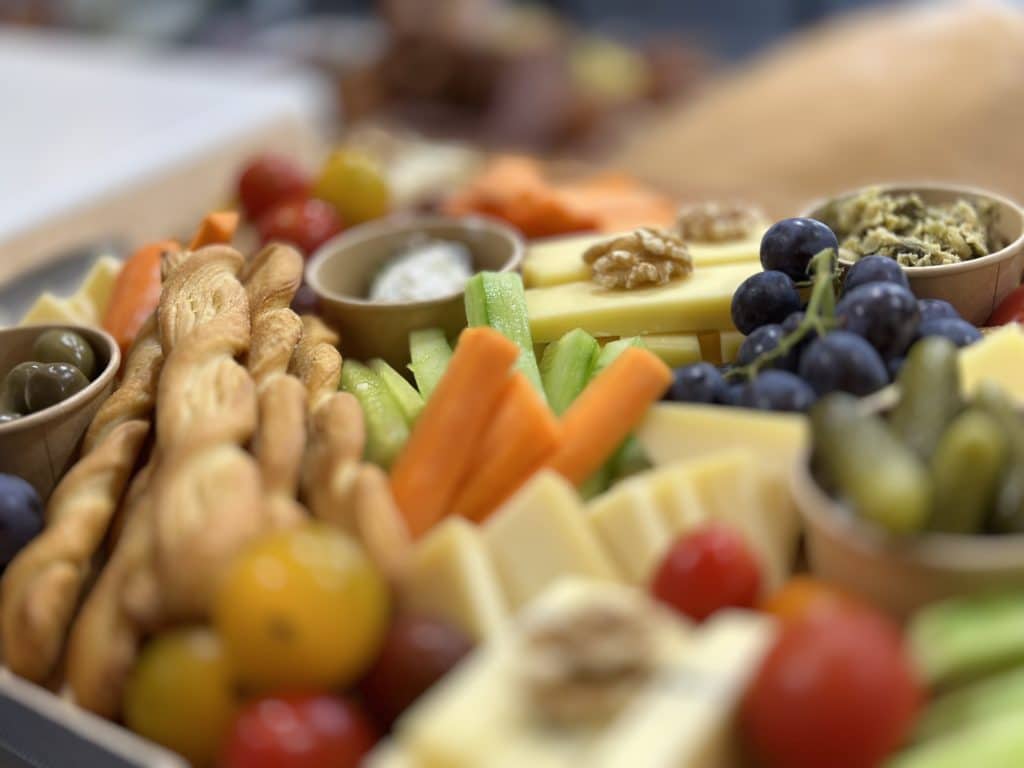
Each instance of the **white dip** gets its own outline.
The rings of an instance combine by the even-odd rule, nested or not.
[[[471,253],[465,245],[454,241],[425,239],[411,244],[387,263],[373,279],[368,296],[373,301],[397,302],[430,300],[453,294],[464,288],[473,271]]]

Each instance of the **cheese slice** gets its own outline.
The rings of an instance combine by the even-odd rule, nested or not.
[[[114,286],[121,269],[121,262],[115,258],[105,255],[95,262],[74,294],[66,298],[60,298],[49,292],[40,295],[21,320],[21,325],[41,323],[60,323],[99,326],[108,307]]]
[[[983,381],[990,381],[998,384],[1019,402],[1024,404],[1024,332],[1019,324],[1013,323],[984,336],[982,340],[962,350],[959,355],[960,373],[963,393],[970,396]]]
[[[523,276],[526,287],[545,287],[590,279],[590,268],[583,260],[583,254],[591,245],[619,236],[606,234],[582,234],[538,240],[529,245],[523,266]],[[722,243],[688,243],[688,248],[697,268],[744,262],[758,262],[761,234],[745,240]]]
[[[408,571],[398,590],[401,604],[407,610],[448,620],[478,640],[494,635],[507,621],[509,614],[498,578],[477,526],[463,518],[450,517],[437,526],[415,545],[410,557]]]
[[[692,363],[698,362],[702,359],[700,342],[698,336],[693,334],[649,334],[639,338],[645,348],[651,351],[671,367],[675,368]]]
[[[624,481],[588,504],[587,513],[600,539],[611,554],[629,583],[646,586],[672,541],[669,529],[649,482],[643,475]]]
[[[720,335],[721,358],[723,363],[731,363],[735,361],[738,355],[739,350],[746,338],[747,337],[738,331],[723,331]]]
[[[660,403],[652,407],[636,434],[649,457],[655,465],[702,457],[737,448],[752,450],[763,462],[783,467],[788,471],[800,460],[809,443],[808,425],[804,415],[773,413],[714,405],[675,403]]]
[[[638,335],[732,329],[731,306],[732,295],[741,282],[760,269],[760,263],[750,262],[710,268],[697,268],[688,276],[659,286],[626,291],[605,289],[590,280],[525,291],[531,330],[535,342],[553,341],[574,328],[581,328],[597,337]]]
[[[483,538],[490,553],[510,605],[516,610],[560,578],[570,576],[612,581],[621,579],[610,555],[606,552],[588,521],[581,501],[575,489],[561,476],[551,471],[544,471],[535,476],[530,482],[489,518],[483,526]]]

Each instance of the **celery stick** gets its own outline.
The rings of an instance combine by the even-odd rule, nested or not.
[[[452,354],[452,350],[443,331],[439,329],[423,329],[410,332],[410,344],[411,362],[409,367],[413,374],[420,393],[425,401],[429,399],[445,371]]]
[[[541,376],[548,402],[556,415],[561,415],[586,386],[600,351],[600,347],[594,338],[581,329],[575,329],[547,347],[540,363]]]
[[[424,406],[424,401],[421,395],[412,385],[384,360],[378,358],[370,361],[369,366],[380,377],[400,408],[409,426],[413,424]]]
[[[520,354],[517,366],[543,396],[544,391],[534,349],[528,318],[522,278],[516,273],[479,272],[466,283],[465,300],[467,321],[470,326],[489,326],[500,332],[520,347]]]
[[[389,467],[403,447],[409,436],[409,429],[401,409],[380,377],[364,364],[351,360],[345,360],[342,370],[342,389],[354,395],[362,407],[366,423],[367,438],[365,456],[368,460],[385,468]]]
[[[640,337],[628,337],[607,343],[602,349],[596,360],[595,365],[590,378],[594,378],[610,365],[627,349],[631,347],[646,347]]]

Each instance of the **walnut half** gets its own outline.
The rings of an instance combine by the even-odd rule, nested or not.
[[[708,201],[684,206],[679,210],[677,220],[679,233],[684,240],[692,242],[717,243],[740,240],[752,236],[766,217],[756,206],[735,202]]]
[[[546,721],[563,725],[590,723],[606,719],[614,714],[647,684],[654,667],[654,617],[649,605],[628,595],[605,593],[560,610],[532,616],[523,628],[520,662],[521,675],[534,712]]]
[[[639,228],[630,233],[595,244],[586,250],[583,255],[584,261],[592,266],[592,280],[603,287],[613,289],[631,289],[661,285],[677,277],[684,277],[693,270],[693,261],[685,244],[677,235],[649,228]]]

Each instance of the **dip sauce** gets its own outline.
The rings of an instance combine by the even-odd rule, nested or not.
[[[462,290],[473,273],[473,263],[471,251],[463,244],[455,241],[430,239],[424,237],[410,242],[408,246],[393,257],[373,278],[368,297],[372,301],[390,302],[423,301],[449,296]]]

